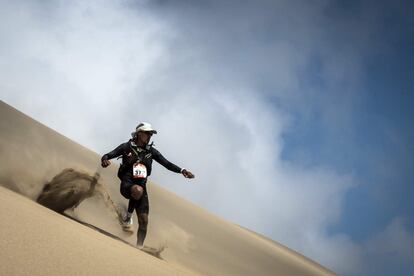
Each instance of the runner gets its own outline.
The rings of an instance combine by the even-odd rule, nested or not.
[[[177,173],[181,173],[185,178],[194,178],[194,176],[190,171],[180,167],[170,162],[157,150],[153,147],[153,143],[149,143],[152,135],[157,133],[149,123],[143,122],[136,127],[136,129],[132,134],[132,138],[127,142],[120,145],[112,151],[102,156],[101,162],[102,167],[107,167],[111,164],[110,159],[122,156],[122,163],[118,171],[118,176],[121,180],[120,191],[123,196],[129,200],[128,209],[123,222],[124,226],[132,227],[133,223],[132,217],[134,209],[136,211],[139,225],[137,236],[137,246],[142,250],[147,231],[149,207],[149,201],[146,186],[147,180],[151,173],[152,169],[152,161],[153,159],[169,170]]]

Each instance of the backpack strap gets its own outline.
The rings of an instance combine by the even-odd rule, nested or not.
[[[152,141],[150,144],[146,145],[145,149],[143,149],[139,147],[132,141],[130,141],[130,147],[131,149],[138,158],[139,160],[139,154],[143,152],[144,152],[146,157],[147,153],[151,153],[151,150],[154,144]]]

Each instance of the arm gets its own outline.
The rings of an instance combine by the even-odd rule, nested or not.
[[[102,167],[106,167],[110,165],[111,163],[109,160],[122,155],[124,151],[125,147],[125,145],[128,143],[123,143],[116,148],[110,152],[102,156],[101,161],[101,163]]]
[[[167,160],[159,151],[154,148],[152,148],[153,152],[153,159],[157,161],[160,164],[169,170],[177,173],[181,173],[182,169],[176,165]]]
[[[167,160],[159,151],[154,148],[152,148],[153,152],[153,158],[160,164],[169,170],[174,172],[183,174],[185,178],[194,178],[194,175],[189,171],[183,168],[181,168]]]

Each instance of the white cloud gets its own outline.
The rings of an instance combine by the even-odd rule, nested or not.
[[[41,3],[13,3],[3,4],[2,17],[12,28],[3,28],[2,65],[1,69],[2,77],[1,87],[3,100],[10,102],[55,129],[67,134],[83,144],[94,147],[100,142],[92,131],[104,131],[99,128],[91,128],[86,122],[107,127],[106,131],[120,132],[123,127],[119,122],[124,121],[127,114],[123,114],[131,100],[133,86],[140,80],[146,77],[151,68],[163,54],[165,41],[169,39],[170,32],[165,25],[143,13],[130,14],[126,8],[114,3],[88,3],[72,2],[62,6],[58,4],[49,8],[48,13],[37,13],[48,5]]]
[[[362,254],[364,259],[366,262],[362,272],[366,275],[388,275],[396,273],[400,275],[408,275],[414,271],[413,263],[414,259],[414,235],[408,231],[407,227],[403,218],[399,217],[395,217],[385,228],[384,230],[371,237],[363,246]]]

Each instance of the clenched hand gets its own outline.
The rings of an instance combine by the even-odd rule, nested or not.
[[[189,178],[191,179],[195,177],[191,172],[185,169],[183,169],[182,174],[183,174],[185,178]]]
[[[105,168],[107,167],[112,163],[108,160],[106,159],[102,159],[104,160],[101,160],[101,166]]]

